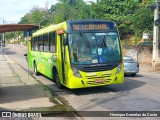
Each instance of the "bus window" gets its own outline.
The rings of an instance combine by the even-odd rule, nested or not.
[[[44,52],[48,52],[49,50],[49,45],[48,34],[44,34],[43,36],[44,46]]]
[[[111,48],[109,49],[115,52],[120,55],[121,54],[120,50],[120,46],[119,41],[117,35],[117,33],[111,32],[109,32],[106,37],[106,43],[108,47],[109,48]]]
[[[31,40],[31,50],[34,51],[35,49],[35,42],[33,37]]]
[[[56,36],[55,32],[51,32],[53,33],[49,33],[49,51],[52,52],[56,52],[56,42],[55,44],[56,40]]]
[[[39,51],[43,51],[43,37],[42,36],[38,36],[39,47]]]
[[[38,51],[38,40],[36,36],[34,39],[35,43],[35,47],[34,50],[37,51]]]

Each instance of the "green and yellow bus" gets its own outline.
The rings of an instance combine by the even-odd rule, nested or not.
[[[31,40],[29,40],[28,47],[28,57],[29,67],[33,68],[35,74],[40,73],[54,80],[58,87],[61,88],[64,86],[71,89],[78,88],[82,88],[100,86],[123,83],[124,81],[124,70],[120,40],[116,24],[112,21],[100,20],[77,20],[73,21],[66,21],[55,25],[51,25],[47,27],[41,29],[32,34]]]

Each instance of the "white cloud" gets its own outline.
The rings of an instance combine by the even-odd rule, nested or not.
[[[8,23],[17,23],[19,22],[21,17],[22,17],[27,13],[34,7],[32,6],[37,6],[42,7],[44,8],[46,4],[47,1],[48,3],[48,8],[52,5],[57,3],[59,1],[57,0],[0,0],[0,24],[4,23],[1,21],[5,20]],[[85,2],[88,1],[97,1],[95,0],[84,0]]]

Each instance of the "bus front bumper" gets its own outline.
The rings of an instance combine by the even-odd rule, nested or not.
[[[67,87],[71,89],[80,88],[85,88],[89,87],[104,86],[114,84],[119,84],[124,82],[124,75],[123,73],[119,73],[119,74],[112,75],[107,77],[104,77],[100,78],[102,77],[96,78],[78,78],[72,75],[69,79],[71,79],[67,82],[69,82],[67,86],[69,86]]]

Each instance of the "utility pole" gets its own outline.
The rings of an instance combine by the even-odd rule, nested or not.
[[[2,34],[2,46],[6,45],[5,44],[5,36],[3,32]],[[3,21],[3,25],[5,23],[4,19]]]
[[[159,26],[159,4],[158,0],[154,0],[155,4],[154,2],[154,20],[153,35],[153,49],[152,64],[152,70],[155,71],[156,71],[156,69],[158,62],[158,40],[159,28],[158,24]]]
[[[1,43],[2,41],[1,45],[4,46],[5,44],[5,33],[2,33],[2,39]],[[7,23],[3,18],[3,24]]]

